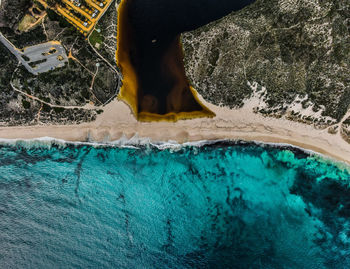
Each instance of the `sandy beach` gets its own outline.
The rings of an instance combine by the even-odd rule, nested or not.
[[[123,102],[115,100],[106,106],[103,113],[99,115],[94,122],[77,125],[42,125],[18,127],[0,127],[0,139],[31,139],[43,137],[49,137],[71,141],[88,141],[105,142],[117,140],[123,137],[130,139],[135,136],[142,138],[148,138],[152,141],[175,141],[180,143],[205,140],[229,139],[234,140],[257,141],[272,143],[285,143],[311,150],[350,164],[350,145],[339,136],[330,134],[325,130],[318,130],[309,125],[294,122],[284,119],[267,118],[252,112],[253,102],[248,101],[242,109],[230,109],[223,107],[218,107],[210,104],[201,99],[206,106],[217,114],[214,119],[206,118],[179,121],[175,123],[167,122],[161,122],[143,123],[136,121],[129,107]]]

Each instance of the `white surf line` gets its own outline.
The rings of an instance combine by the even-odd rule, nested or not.
[[[0,146],[6,146],[19,145],[30,148],[37,147],[45,147],[50,148],[55,145],[61,147],[66,147],[67,145],[82,146],[90,146],[96,148],[125,148],[138,150],[145,146],[151,146],[160,150],[172,150],[175,152],[187,147],[191,147],[200,148],[204,146],[209,146],[213,144],[222,142],[227,144],[227,146],[250,144],[262,147],[276,148],[282,150],[286,147],[289,150],[297,149],[309,155],[309,157],[316,157],[321,162],[330,162],[342,169],[345,169],[350,172],[349,164],[343,161],[331,157],[313,150],[287,143],[283,143],[263,142],[255,140],[248,141],[242,140],[223,139],[209,140],[202,140],[191,142],[181,143],[174,141],[157,141],[144,137],[139,137],[137,134],[130,138],[123,136],[119,139],[106,142],[89,141],[81,142],[59,139],[47,136],[30,139],[23,139],[19,138],[15,139],[8,139],[0,138]]]

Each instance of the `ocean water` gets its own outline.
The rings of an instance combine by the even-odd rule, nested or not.
[[[152,146],[133,148],[78,146],[24,146],[20,144],[0,147],[0,268],[350,268],[350,175],[347,167],[287,147],[281,148],[240,143],[221,143],[199,147],[185,147],[177,150],[167,149],[160,150]]]

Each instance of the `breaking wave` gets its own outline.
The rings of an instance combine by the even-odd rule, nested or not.
[[[319,155],[286,145],[268,145],[238,141],[205,141],[181,145],[174,143],[157,143],[135,137],[131,140],[123,139],[110,143],[73,143],[46,138],[34,140],[2,140],[0,148],[0,263],[6,268],[43,268],[52,267],[113,268],[348,268],[350,264],[350,176],[349,167],[341,163],[336,163]]]

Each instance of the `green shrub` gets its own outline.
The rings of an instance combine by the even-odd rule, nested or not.
[[[60,113],[64,111],[64,108],[62,107],[54,107],[53,109],[56,113]]]
[[[22,104],[25,109],[29,109],[31,106],[30,102],[26,101],[27,100],[22,100]]]

